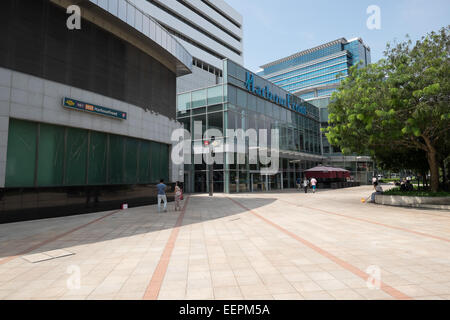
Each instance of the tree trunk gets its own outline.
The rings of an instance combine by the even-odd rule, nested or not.
[[[430,176],[431,184],[431,189],[433,192],[437,192],[439,188],[439,167],[437,159],[437,153],[435,148],[432,144],[428,137],[424,137],[425,142],[427,146],[428,151],[427,152],[427,158],[430,169],[430,173],[431,177]]]
[[[443,174],[443,181],[444,187],[447,183],[447,178],[445,165],[445,161],[443,160],[442,159],[441,163]]]

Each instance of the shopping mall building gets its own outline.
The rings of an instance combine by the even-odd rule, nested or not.
[[[328,108],[332,93],[336,91],[342,80],[348,76],[350,67],[357,65],[361,68],[365,67],[371,63],[371,51],[361,38],[354,38],[349,40],[341,38],[293,54],[263,65],[257,74],[295,95],[318,107],[320,114],[321,128],[328,128]],[[370,182],[374,172],[374,162],[369,156],[359,155],[343,155],[337,147],[331,146],[323,132],[321,138],[321,149],[325,159],[323,164],[344,168],[350,171],[355,180],[364,184]]]
[[[227,129],[244,130],[254,129],[259,132],[260,128],[268,131],[267,149],[271,149],[274,138],[272,130],[279,130],[279,157],[278,172],[271,174],[263,174],[261,168],[270,164],[253,163],[249,161],[250,137],[246,136],[242,162],[237,160],[240,155],[237,148],[231,149],[238,152],[229,152],[224,148],[223,163],[214,164],[213,171],[214,191],[228,193],[262,191],[295,187],[296,178],[303,178],[303,171],[321,163],[323,159],[320,148],[320,133],[319,108],[297,97],[230,60],[223,60],[223,84],[178,94],[177,103],[177,119],[192,136],[192,151],[190,164],[185,163],[184,181],[186,190],[193,192],[209,192],[210,168],[205,161],[195,162],[195,157],[204,152],[203,141],[209,138],[203,134],[208,130],[217,129],[223,136],[214,136],[216,141],[221,141],[222,145],[237,145],[237,136],[227,135]],[[259,140],[256,148],[260,148]],[[196,127],[195,122],[200,123]]]
[[[0,132],[0,222],[37,218],[119,207],[121,203],[142,204],[154,201],[155,185],[160,178],[173,182],[183,178],[182,168],[170,162],[170,133],[181,125],[176,120],[176,78],[191,73],[193,56],[165,29],[130,0],[111,1],[91,0],[75,1],[81,9],[81,29],[68,30],[67,22],[70,15],[65,11],[74,1],[58,0],[1,0],[0,5]]]

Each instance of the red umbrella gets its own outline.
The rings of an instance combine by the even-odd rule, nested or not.
[[[351,173],[347,170],[339,168],[320,166],[318,166],[307,170],[305,170],[305,174],[308,179],[313,178],[311,177],[320,178],[336,178],[349,177]]]

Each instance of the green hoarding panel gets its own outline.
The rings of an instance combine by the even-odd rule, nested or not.
[[[138,154],[139,146],[139,140],[131,138],[126,138],[125,165],[125,182],[128,184],[137,184],[137,179]]]
[[[87,157],[88,135],[88,131],[80,129],[72,128],[67,128],[67,145],[66,166],[65,185],[86,185],[86,169]]]
[[[151,143],[147,141],[142,140],[141,142],[139,154],[139,171],[138,182],[141,183],[147,183],[151,182],[150,161],[150,153]]]
[[[63,182],[64,159],[65,127],[46,124],[40,124],[39,139],[38,167],[37,184],[39,186],[61,186]]]
[[[161,153],[160,160],[160,164],[161,176],[167,183],[169,180],[169,148],[167,145],[163,144],[160,147],[160,155]]]
[[[109,153],[108,157],[109,165],[108,175],[110,184],[123,184],[123,175],[124,165],[123,161],[124,157],[124,137],[115,135],[110,135],[109,148]]]
[[[162,178],[160,170],[160,144],[155,142],[151,142],[151,147],[150,156],[151,160],[150,164],[151,178],[151,182],[153,183],[158,182]]]
[[[36,123],[11,119],[9,126],[6,173],[5,182],[6,187],[33,187],[34,185],[36,160],[37,124]]]
[[[93,131],[91,133],[90,140],[88,168],[88,184],[93,185],[106,184],[107,180],[107,134]]]

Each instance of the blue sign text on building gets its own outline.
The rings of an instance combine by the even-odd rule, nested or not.
[[[307,113],[306,107],[300,105],[293,101],[292,95],[287,93],[285,97],[282,97],[276,94],[274,94],[270,91],[268,86],[263,87],[255,86],[255,81],[254,76],[251,72],[246,72],[245,86],[247,90],[257,95],[281,106],[286,107],[298,112],[306,115]]]
[[[100,115],[111,117],[118,119],[127,120],[127,113],[109,108],[90,104],[73,99],[64,97],[63,102],[63,106],[67,108],[83,111],[94,113]]]

